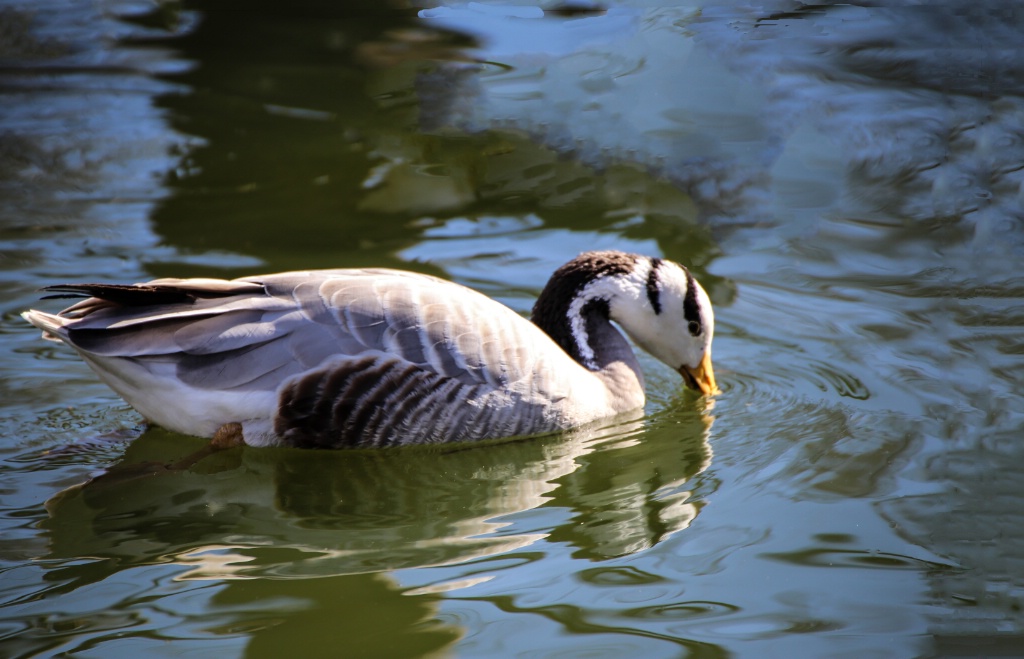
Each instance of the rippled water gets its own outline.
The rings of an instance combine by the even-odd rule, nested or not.
[[[247,2],[244,9],[214,2],[10,0],[0,10],[0,385],[0,654],[279,656],[298,647],[312,656],[911,656],[1024,654],[1023,340],[1024,332],[1024,16],[1010,4],[983,2],[879,6],[710,3],[704,6],[638,2],[517,5],[495,3]],[[65,349],[43,342],[16,314],[37,303],[38,287],[61,281],[135,281],[170,275],[230,276],[295,268],[383,265],[440,274],[483,291],[524,314],[554,267],[594,246],[662,255],[692,265],[717,306],[716,369],[723,395],[703,402],[684,392],[675,374],[644,355],[650,390],[645,414],[543,439],[431,450],[329,453],[247,448],[168,468],[204,442],[150,428]]]

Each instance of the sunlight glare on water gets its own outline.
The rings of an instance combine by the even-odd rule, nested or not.
[[[0,7],[0,215],[1,339],[0,646],[3,656],[283,655],[298,643],[317,656],[637,656],[920,656],[1012,653],[1024,643],[1021,398],[1024,321],[1024,16],[997,2],[831,4],[394,2],[249,2],[245,12],[207,1],[12,2]],[[723,394],[707,401],[684,391],[675,372],[641,354],[649,397],[644,411],[552,437],[425,450],[325,452],[244,448],[169,469],[205,443],[146,425],[67,349],[40,340],[17,314],[39,305],[37,288],[65,281],[133,282],[161,276],[231,276],[302,268],[386,266],[426,272],[467,284],[526,315],[552,270],[585,249],[621,249],[674,259],[690,267],[716,304],[715,369]]]

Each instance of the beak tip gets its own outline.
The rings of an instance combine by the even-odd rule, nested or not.
[[[721,394],[721,390],[717,386],[709,354],[707,354],[697,367],[691,367],[684,365],[678,369],[688,387],[699,392],[704,396],[711,396]]]
[[[716,383],[712,381],[713,382],[703,383],[698,389],[703,396],[714,396],[722,393],[720,389],[718,388]]]

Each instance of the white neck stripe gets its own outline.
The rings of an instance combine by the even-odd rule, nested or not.
[[[593,349],[590,344],[583,312],[584,307],[593,300],[602,299],[608,302],[610,311],[614,306],[614,301],[621,296],[633,297],[640,303],[649,306],[646,291],[646,284],[652,266],[650,259],[638,259],[635,268],[625,275],[608,275],[589,282],[578,292],[569,305],[567,312],[567,319],[583,365],[590,370],[596,370],[597,366]]]

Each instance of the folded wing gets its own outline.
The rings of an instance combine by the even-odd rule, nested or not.
[[[471,386],[509,387],[535,376],[537,360],[554,347],[539,329],[503,305],[463,287],[433,277],[383,269],[296,272],[235,280],[165,279],[134,287],[91,285],[53,287],[52,292],[93,296],[61,312],[66,321],[59,334],[78,349],[98,356],[126,358],[165,374],[170,367],[182,383],[192,388],[225,391],[275,390],[285,381],[331,361],[386,356]]]

